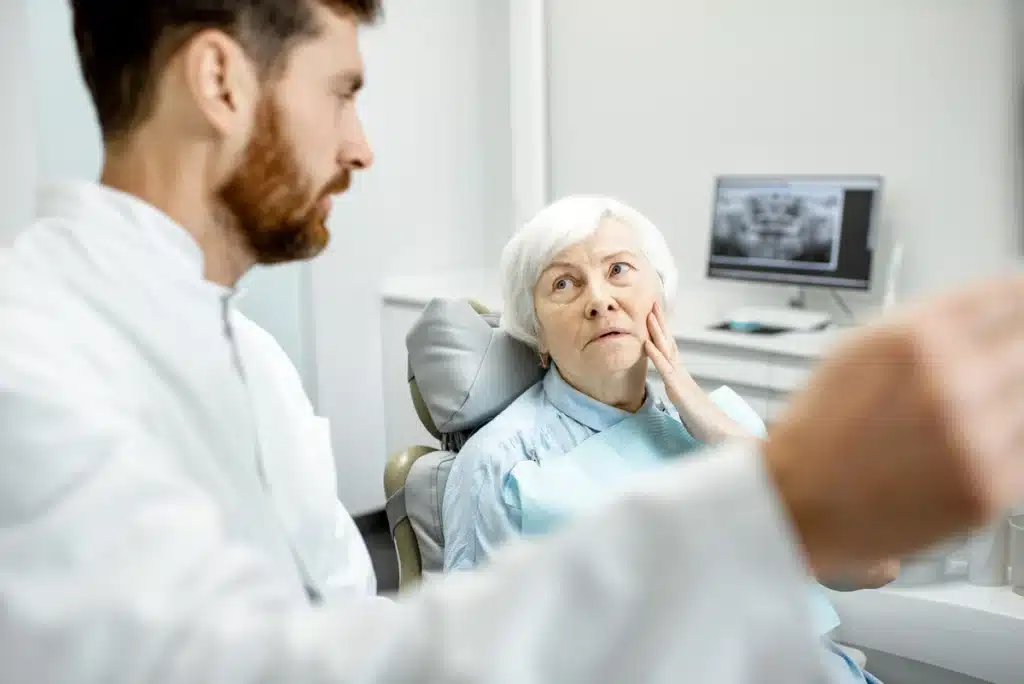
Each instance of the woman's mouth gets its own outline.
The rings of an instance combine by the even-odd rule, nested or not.
[[[621,330],[609,330],[593,338],[590,342],[614,341],[622,338],[629,337],[629,333]]]

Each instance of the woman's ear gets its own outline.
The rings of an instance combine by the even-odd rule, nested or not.
[[[546,347],[546,344],[544,340],[544,333],[539,324],[536,327],[537,349],[539,355],[540,365],[543,368],[548,368],[550,361],[550,355]]]

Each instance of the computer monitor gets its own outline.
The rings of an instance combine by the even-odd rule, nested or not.
[[[720,176],[716,183],[707,276],[713,278],[755,281],[804,286],[866,290],[870,289],[874,240],[872,230],[883,179],[877,176]]]

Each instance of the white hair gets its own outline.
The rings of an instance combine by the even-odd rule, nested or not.
[[[660,278],[664,305],[669,310],[676,293],[678,272],[664,237],[655,225],[637,210],[612,198],[597,196],[575,195],[563,198],[542,209],[512,237],[503,250],[500,267],[503,291],[503,312],[500,325],[511,335],[535,348],[539,348],[539,330],[534,301],[534,290],[541,276],[557,255],[565,249],[586,239],[596,232],[603,219],[611,217],[617,219],[633,230],[637,237],[642,251]]]

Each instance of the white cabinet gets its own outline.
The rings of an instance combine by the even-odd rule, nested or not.
[[[765,423],[768,423],[768,400],[742,391],[738,391],[739,396],[744,399]]]
[[[710,378],[706,377],[695,377],[699,386],[706,392],[711,392],[725,385],[732,389],[767,423],[770,419],[770,403],[775,400],[781,403],[782,399],[773,400],[754,390],[748,388],[741,384],[718,379]],[[660,375],[652,367],[648,377],[655,391],[663,397],[667,398]]]
[[[746,348],[733,344],[717,344],[705,341],[695,341],[684,335],[676,335],[683,363],[701,387],[710,392],[724,385],[729,386],[750,405],[768,425],[777,420],[787,406],[789,395],[803,387],[817,358],[756,348]]]

